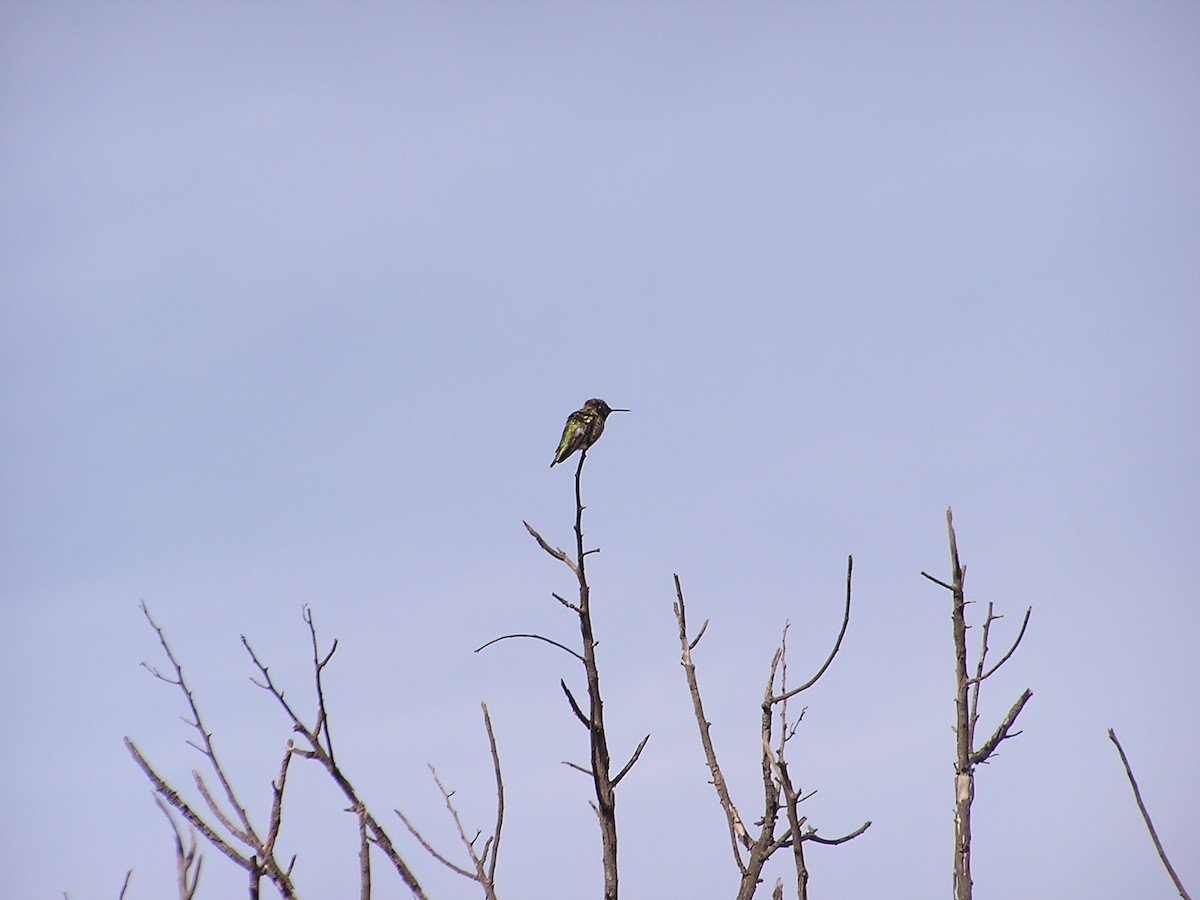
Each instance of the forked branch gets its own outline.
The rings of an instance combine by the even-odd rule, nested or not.
[[[504,792],[499,753],[487,705],[481,703],[494,771],[497,796],[496,820],[492,833],[485,841],[481,850],[476,845],[481,833],[469,838],[452,799],[454,793],[446,789],[435,768],[431,764],[430,771],[459,834],[460,840],[467,852],[471,865],[469,869],[455,863],[438,851],[398,808],[395,812],[412,835],[431,856],[455,873],[480,885],[487,900],[496,900],[495,875],[504,817]]]
[[[852,557],[848,560],[846,600],[842,624],[832,650],[815,675],[795,689],[787,688],[786,627],[780,645],[773,654],[761,705],[761,762],[764,804],[757,835],[751,835],[731,797],[711,738],[711,724],[706,717],[692,653],[708,625],[707,620],[694,638],[688,634],[686,606],[679,578],[675,577],[676,598],[674,609],[678,627],[681,657],[705,758],[720,805],[725,815],[733,854],[741,876],[738,893],[739,900],[748,900],[754,896],[766,863],[777,850],[791,847],[796,874],[796,896],[802,900],[807,898],[808,871],[802,844],[807,841],[830,845],[843,843],[863,833],[871,825],[869,820],[849,834],[833,839],[822,838],[799,812],[799,804],[807,798],[794,782],[785,753],[788,741],[794,736],[802,714],[793,722],[789,721],[787,700],[815,685],[828,669],[840,649],[848,627],[852,592]],[[775,832],[781,815],[785,817],[786,826],[780,835]],[[782,883],[777,882],[774,895],[782,897]]]
[[[360,830],[365,830],[370,842],[380,849],[416,900],[428,900],[413,871],[396,849],[388,833],[373,815],[334,757],[329,731],[329,717],[324,688],[324,673],[338,646],[335,639],[327,652],[321,653],[313,616],[305,606],[303,616],[310,635],[316,707],[312,725],[306,723],[285,698],[283,689],[274,682],[267,666],[257,655],[244,635],[241,641],[260,677],[252,681],[273,697],[290,721],[293,732],[301,736],[308,747],[290,747],[291,752],[303,758],[317,761],[342,792],[348,802],[348,810],[357,817]],[[360,864],[361,877],[369,887],[370,866]]]

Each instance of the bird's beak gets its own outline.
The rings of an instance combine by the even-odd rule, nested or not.
[[[626,412],[631,411],[630,409],[610,409],[610,412]]]

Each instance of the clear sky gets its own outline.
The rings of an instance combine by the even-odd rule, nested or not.
[[[746,820],[759,816],[757,706],[779,630],[790,619],[793,674],[816,668],[837,631],[847,553],[856,557],[855,613],[842,655],[814,691],[791,754],[813,823],[830,836],[875,821],[857,842],[809,852],[814,898],[950,896],[953,721],[949,596],[918,573],[949,574],[943,510],[953,505],[971,598],[997,604],[1003,645],[1028,604],[1034,613],[1024,646],[984,693],[982,732],[1029,686],[1022,733],[978,774],[975,869],[979,899],[1171,897],[1105,729],[1118,730],[1179,875],[1200,891],[1200,653],[1200,7],[1193,3],[0,3],[0,743],[0,896],[112,898],[132,866],[131,898],[162,898],[174,890],[170,835],[121,739],[130,734],[181,790],[197,764],[179,697],[138,666],[162,661],[139,600],[165,625],[248,804],[263,823],[288,724],[249,678],[243,633],[308,709],[306,603],[337,652],[328,683],[342,763],[397,839],[399,806],[453,853],[452,830],[424,764],[432,761],[480,828],[491,819],[491,771],[477,703],[489,702],[508,778],[509,815],[499,873],[502,895],[527,900],[599,895],[599,850],[586,779],[560,763],[586,759],[584,736],[560,697],[559,677],[582,683],[565,655],[529,641],[471,650],[503,632],[577,633],[550,593],[571,591],[571,575],[529,540],[522,518],[560,546],[571,542],[571,470],[547,468],[566,414],[594,395],[634,411],[612,419],[585,472],[593,596],[614,758],[654,735],[619,794],[624,897],[732,897],[736,875],[678,663],[671,574],[681,575],[694,621],[712,620],[696,657],[719,752]],[[354,822],[316,769],[297,762],[283,834],[306,898],[355,895]],[[477,896],[403,836],[400,845],[435,898]],[[241,875],[209,849],[201,897],[241,896]],[[377,898],[408,896],[377,862]]]

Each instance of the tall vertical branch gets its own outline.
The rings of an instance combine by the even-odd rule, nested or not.
[[[573,603],[553,594],[561,605],[575,613],[578,618],[581,646],[577,652],[550,638],[532,634],[508,635],[489,642],[485,647],[501,639],[520,637],[534,638],[562,649],[583,664],[587,686],[587,710],[575,698],[564,680],[561,685],[573,714],[588,730],[590,763],[588,767],[567,763],[572,767],[587,774],[592,780],[595,799],[592,805],[600,825],[604,882],[604,900],[618,900],[618,838],[616,812],[616,786],[630,771],[646,745],[649,735],[643,738],[626,763],[614,775],[607,737],[598,665],[595,651],[597,643],[591,618],[590,591],[586,575],[586,557],[599,549],[586,549],[583,526],[582,473],[587,454],[586,447],[581,449],[574,480],[575,508],[575,556],[547,543],[535,529],[526,522],[525,527],[544,551],[564,564],[575,575],[578,587],[578,601]]]
[[[989,669],[985,667],[991,624],[998,619],[990,602],[982,631],[979,654],[973,678],[969,673],[965,589],[966,567],[960,562],[951,509],[947,508],[946,515],[951,562],[951,579],[948,583],[922,571],[923,576],[952,593],[952,626],[955,649],[955,724],[956,746],[955,771],[955,833],[953,883],[955,900],[971,900],[973,892],[971,869],[971,812],[975,790],[974,776],[976,766],[987,761],[1002,741],[1021,733],[1012,729],[1023,707],[1033,695],[1027,688],[1014,704],[991,736],[979,747],[975,748],[975,734],[978,717],[979,693],[983,682],[1000,668],[1013,654],[1024,636],[1032,608],[1027,609],[1021,628],[1013,644],[1000,660]]]
[[[576,572],[579,588],[578,614],[588,693],[589,707],[588,713],[591,757],[591,770],[596,800],[596,810],[601,832],[605,900],[616,900],[618,893],[616,798],[610,772],[610,757],[606,734],[598,668],[595,655],[595,641],[590,611],[590,592],[586,577],[584,539],[582,523],[584,507],[581,492],[581,477],[587,453],[586,448],[581,451],[575,475],[575,493],[576,507],[575,524],[577,568]]]

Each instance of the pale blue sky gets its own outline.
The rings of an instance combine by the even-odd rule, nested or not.
[[[813,897],[949,897],[953,752],[949,599],[918,572],[948,573],[943,510],[953,504],[972,597],[1033,618],[1025,645],[985,693],[985,732],[1028,685],[1023,730],[978,777],[975,872],[979,899],[1171,897],[1104,729],[1118,729],[1179,874],[1197,890],[1200,584],[1200,7],[1190,3],[321,4],[5,2],[0,4],[0,606],[7,638],[1,659],[0,896],[110,898],[133,866],[132,899],[169,896],[174,879],[169,832],[120,739],[129,734],[180,788],[196,764],[178,698],[137,666],[161,660],[136,605],[144,599],[170,634],[249,804],[262,821],[288,727],[249,677],[238,635],[246,634],[298,698],[309,688],[300,604],[311,604],[324,639],[341,641],[328,686],[342,761],[386,823],[399,805],[453,851],[450,827],[423,765],[433,761],[480,827],[491,817],[491,775],[477,702],[490,703],[508,777],[509,811],[499,889],[522,900],[600,895],[598,842],[585,779],[559,764],[587,753],[556,685],[569,660],[535,644],[470,650],[509,630],[571,637],[573,623],[549,594],[571,590],[570,576],[528,540],[522,518],[558,545],[570,543],[571,471],[547,468],[565,415],[592,395],[628,408],[589,457],[586,488],[594,599],[614,758],[654,736],[620,793],[623,897],[732,897],[735,871],[692,721],[671,617],[672,572],[682,577],[694,621],[713,620],[697,658],[719,752],[746,819],[757,818],[757,705],[778,630],[790,619],[793,673],[818,666],[838,625],[846,553],[856,556],[856,608],[843,653],[816,691],[792,753],[815,825],[832,835],[875,821],[856,843],[809,852]],[[354,824],[314,768],[295,769],[285,833],[304,897],[352,895]],[[433,897],[476,896],[406,840],[401,845]],[[209,850],[201,896],[240,896],[240,874]],[[378,862],[377,898],[408,896]]]

